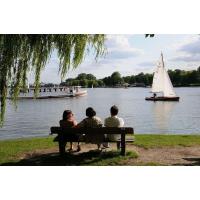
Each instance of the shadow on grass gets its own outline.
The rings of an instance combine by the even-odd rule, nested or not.
[[[191,162],[189,163],[184,163],[180,164],[178,163],[173,165],[180,166],[200,166],[200,158],[183,158],[184,160],[189,161]]]
[[[18,161],[3,163],[0,165],[5,166],[71,166],[92,165],[117,165],[122,161],[132,158],[137,158],[137,154],[134,152],[127,152],[126,156],[121,156],[119,151],[114,151],[102,152],[96,151],[88,151],[90,152],[78,153],[79,154],[73,153],[67,153],[63,156],[61,156],[57,153],[51,153],[39,155],[32,156]]]

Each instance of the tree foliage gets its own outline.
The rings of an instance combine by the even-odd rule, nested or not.
[[[62,78],[66,75],[67,71],[71,68],[76,68],[83,60],[85,56],[90,49],[94,49],[95,55],[95,59],[104,54],[104,44],[105,36],[101,34],[95,34],[91,35],[85,34],[63,34],[59,35],[47,34],[34,35],[26,34],[17,34],[15,35],[0,35],[0,99],[1,105],[0,118],[0,122],[2,123],[4,116],[5,109],[6,105],[6,98],[8,90],[8,86],[11,86],[11,94],[12,98],[15,102],[19,94],[20,88],[26,89],[26,84],[27,76],[29,71],[34,71],[35,77],[35,96],[37,95],[40,82],[40,77],[41,71],[45,66],[51,56],[52,52],[56,50],[60,63],[59,64],[59,71]]]
[[[200,67],[196,70],[187,71],[183,70],[177,69],[173,71],[172,70],[168,70],[169,75],[172,82],[174,86],[200,86]]]
[[[109,76],[98,80],[94,75],[90,74],[84,74],[86,73],[79,74],[75,79],[69,78],[65,81],[67,82],[62,83],[62,85],[71,86],[76,85],[80,85],[84,87],[92,87],[90,86],[99,87],[112,87],[119,86],[119,85],[123,86],[128,83],[129,85],[140,86],[151,86],[153,79],[153,74],[145,73],[145,74],[142,72],[136,75],[123,76],[118,72],[114,72]],[[172,70],[168,70],[169,75],[173,85],[178,87],[181,86],[200,86],[200,67],[199,67],[195,70],[187,71],[178,69]],[[86,77],[93,77],[93,80],[91,80]],[[80,77],[84,77],[81,80]]]
[[[66,86],[72,86],[79,85],[85,87],[90,87],[88,88],[94,87],[98,87],[103,86],[103,82],[101,80],[97,80],[95,76],[92,74],[80,73],[82,74],[80,74],[75,78],[70,78],[66,79],[66,81],[62,83],[61,84],[61,85]]]
[[[123,81],[122,77],[121,79],[121,75],[117,70],[115,73],[114,71],[111,75],[111,76],[106,77],[102,79],[105,84],[105,85],[110,86],[114,86],[118,84],[121,84]]]

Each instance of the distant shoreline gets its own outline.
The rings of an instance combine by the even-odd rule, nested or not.
[[[134,86],[128,87],[120,86],[122,87],[118,86],[117,87],[113,86],[105,86],[103,87],[93,87],[96,88],[125,88],[123,89],[130,88],[151,88],[151,86]],[[188,88],[196,87],[194,88],[200,87],[200,85],[190,85],[186,86],[182,85],[184,86],[172,86],[176,88],[185,87],[183,88],[190,87]],[[83,87],[81,88],[86,88],[91,89],[89,88],[93,89],[90,87]]]

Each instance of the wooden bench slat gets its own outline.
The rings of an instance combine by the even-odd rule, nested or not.
[[[124,127],[120,128],[114,127],[110,127],[94,128],[64,128],[64,129],[60,127],[51,127],[51,134],[58,134],[62,133],[71,134],[119,134],[123,133],[128,134],[133,134],[134,132],[133,128],[131,127]]]
[[[79,140],[69,138],[65,137],[64,140],[72,142],[85,142],[85,139],[83,138]],[[112,143],[121,142],[120,138],[119,140],[111,140],[106,138],[104,141],[101,142],[108,142]],[[132,138],[126,138],[126,143],[134,142],[135,140]],[[60,141],[59,140],[58,136],[54,138],[54,141],[56,142]]]

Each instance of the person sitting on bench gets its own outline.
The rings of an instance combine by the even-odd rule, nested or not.
[[[60,127],[67,128],[71,128],[76,127],[77,123],[71,110],[65,110],[63,113],[63,118],[64,119],[60,120]],[[79,137],[79,135],[73,134],[74,135],[68,135],[70,136],[68,137],[77,138],[77,141]],[[69,151],[72,151],[73,149],[73,144],[74,143],[70,142],[70,147]],[[78,142],[77,149],[77,151],[80,151],[81,149],[79,142]]]
[[[100,118],[96,116],[96,112],[95,111],[92,107],[88,107],[86,110],[86,114],[87,118],[83,119],[77,126],[77,127],[92,128],[99,128],[103,126],[103,124]],[[85,141],[89,143],[92,143],[97,144],[98,150],[100,150],[101,144],[103,142],[100,142],[104,139],[104,135],[94,134],[90,135],[86,135],[85,137]]]
[[[119,111],[118,107],[114,105],[110,108],[110,112],[111,116],[105,119],[104,122],[104,126],[107,127],[123,127],[124,125],[124,121],[123,119],[118,117],[117,115]],[[112,135],[108,135],[108,138],[113,141],[118,141],[116,140],[120,139],[120,135],[114,134],[110,134]]]

